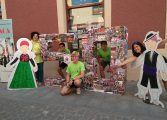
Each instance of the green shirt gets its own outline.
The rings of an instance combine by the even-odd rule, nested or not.
[[[66,71],[69,75],[70,73],[71,79],[70,77],[71,80],[75,78],[76,76],[81,75],[79,74],[83,71],[85,71],[85,67],[83,63],[79,61],[77,62],[79,63],[75,64],[72,62],[70,64],[69,63]]]
[[[41,51],[41,45],[39,41],[33,41],[32,39],[32,52],[37,53],[35,52],[40,53],[41,53],[41,54],[36,55],[35,60],[36,63],[39,63],[43,62],[42,54]]]
[[[101,59],[102,57],[102,60],[106,62],[110,61],[110,50],[111,52],[110,48],[107,48],[106,52],[105,50],[104,52],[102,48],[99,48],[97,52],[97,54]]]
[[[62,49],[64,50],[59,50],[59,52],[66,53],[66,54],[70,54],[70,50],[67,48]]]
[[[68,54],[70,54],[70,50],[67,48],[65,48],[64,52]]]

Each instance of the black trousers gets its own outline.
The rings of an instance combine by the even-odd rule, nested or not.
[[[35,74],[36,78],[38,82],[43,82],[44,71],[43,70],[44,63],[43,62],[41,63],[37,63],[38,69],[37,73],[36,71]]]

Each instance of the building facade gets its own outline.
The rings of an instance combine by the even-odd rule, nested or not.
[[[30,32],[34,31],[38,31],[41,33],[51,33],[66,32],[66,25],[67,27],[66,18],[66,13],[65,0],[47,0],[49,1],[43,0],[1,0],[1,6],[4,6],[2,12],[5,11],[7,14],[1,17],[7,19],[12,19],[13,23],[14,39],[16,40],[21,37],[30,37]],[[166,33],[166,0],[154,0],[154,2],[151,0],[144,1],[146,0],[135,1],[133,0],[104,0],[104,6],[105,10],[104,12],[105,26],[109,27],[110,25],[112,26],[123,25],[128,27],[129,33],[129,46],[133,40],[138,40],[143,41],[145,35],[148,31],[152,30],[159,31],[162,38],[164,38]]]
[[[1,19],[12,19],[13,23],[13,31],[14,39],[16,42],[19,38],[24,37],[30,38],[30,33],[33,31],[37,31],[41,33],[63,33],[67,32],[67,23],[66,0],[1,0]],[[167,23],[166,25],[167,17],[167,13],[166,0],[110,0],[104,0],[104,21],[106,27],[117,26],[122,25],[128,27],[129,38],[128,40],[129,48],[131,48],[131,44],[134,40],[138,40],[142,42],[147,32],[152,30],[155,31],[159,31],[162,38],[166,38],[164,37],[167,36]],[[128,70],[128,79],[136,79],[136,71],[132,71]]]

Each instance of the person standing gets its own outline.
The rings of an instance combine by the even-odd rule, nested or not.
[[[136,60],[138,56],[139,57],[146,49],[144,45],[138,41],[134,41],[132,44],[132,53],[133,55],[129,57],[129,58],[117,65],[115,66],[120,67],[121,67]]]
[[[131,63],[135,61],[146,49],[144,45],[138,41],[134,41],[132,44],[132,53],[133,55],[121,63],[117,65],[112,67],[112,68],[117,67],[115,68],[120,67],[124,67],[122,66],[129,64],[127,63]],[[166,92],[167,90],[167,82],[163,80],[162,81],[163,82]],[[161,41],[163,42],[159,43],[162,45],[166,43],[167,41],[167,39],[165,39]],[[167,58],[163,56],[163,58],[166,64],[167,64]]]
[[[31,32],[32,47],[32,52],[34,52],[36,56],[35,58],[35,62],[36,62],[38,67],[38,71],[36,72],[35,73],[36,78],[38,86],[40,86],[44,84],[43,77],[44,72],[43,69],[44,64],[41,51],[41,44],[39,40],[39,32]]]

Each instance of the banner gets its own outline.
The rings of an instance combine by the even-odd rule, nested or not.
[[[13,36],[12,24],[12,20],[11,19],[7,19],[5,20],[0,20],[0,82],[7,82],[9,71],[7,71],[5,70],[6,64],[10,61],[14,54],[15,50]]]

